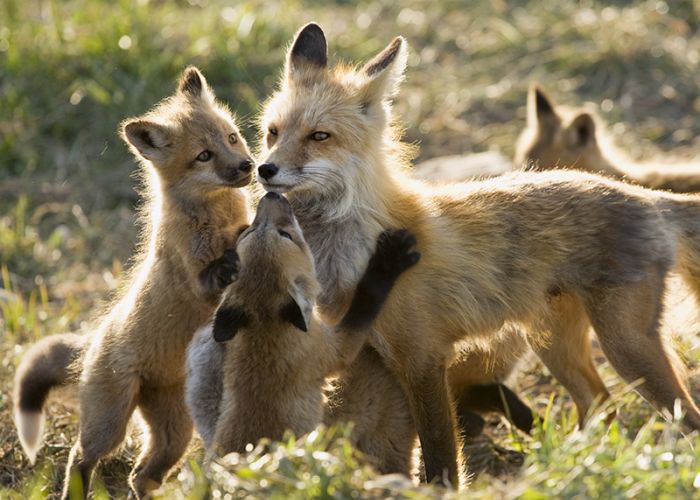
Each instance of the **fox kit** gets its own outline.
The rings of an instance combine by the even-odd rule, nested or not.
[[[400,144],[390,122],[389,100],[402,76],[406,61],[406,43],[400,36],[363,67],[328,69],[326,40],[318,24],[308,24],[298,34],[290,49],[281,86],[264,107],[262,122],[264,148],[257,176],[267,191],[286,192],[314,256],[322,289],[318,304],[328,318],[338,318],[346,310],[378,234],[388,227],[406,227],[416,238],[423,258],[399,280],[375,322],[370,341],[403,386],[421,443],[427,479],[446,479],[456,485],[458,474],[454,412],[448,392],[447,367],[456,341],[465,338],[485,345],[503,325],[523,324],[539,356],[575,398],[581,417],[605,387],[592,364],[587,335],[590,321],[610,362],[627,382],[644,379],[637,389],[659,408],[672,409],[676,398],[682,401],[687,426],[700,429],[700,413],[689,395],[657,333],[666,276],[675,264],[697,293],[700,288],[700,199],[652,191],[581,172],[518,173],[495,179],[465,184],[430,186],[411,179],[403,164]]]
[[[141,497],[159,484],[186,449],[193,428],[184,403],[185,350],[195,331],[212,316],[222,292],[237,270],[236,254],[231,250],[238,234],[248,221],[247,196],[240,188],[251,182],[253,163],[246,145],[227,109],[216,101],[200,71],[189,67],[181,77],[177,93],[143,116],[123,122],[122,136],[142,163],[149,198],[143,213],[149,225],[143,253],[123,294],[85,342],[56,343],[49,337],[29,350],[17,372],[15,402],[20,433],[27,434],[22,422],[36,420],[51,387],[68,381],[69,373],[60,368],[79,357],[80,436],[70,455],[65,479],[64,498],[81,491],[87,497],[91,474],[97,462],[123,442],[129,418],[138,407],[148,428],[148,441],[130,477],[131,487]],[[25,435],[22,442],[31,444],[28,453],[32,456],[38,446],[37,436]],[[40,365],[44,359],[55,364],[52,377],[44,377],[49,368]]]
[[[670,163],[665,165],[635,164],[623,159],[608,146],[602,133],[599,119],[589,111],[583,108],[573,109],[558,105],[537,86],[531,86],[528,98],[528,119],[527,128],[521,133],[516,146],[515,165],[544,170],[559,168],[573,168],[593,173],[601,173],[617,179],[626,179],[637,184],[655,189],[668,190],[683,193],[700,192],[700,163],[681,165]]]
[[[341,370],[356,357],[366,340],[370,326],[399,275],[418,261],[419,255],[413,248],[416,240],[406,231],[386,231],[380,235],[376,249],[358,286],[348,311],[337,327],[329,327],[317,318],[313,310],[316,296],[319,291],[312,256],[287,200],[273,192],[261,199],[253,224],[241,234],[237,244],[240,266],[239,276],[227,290],[210,326],[200,330],[188,351],[187,401],[207,448],[226,453],[233,451],[243,452],[248,443],[255,443],[263,437],[280,440],[287,429],[300,436],[314,429],[323,419],[323,393],[326,377]],[[412,445],[411,440],[405,448],[405,472],[408,472]],[[222,393],[212,395],[211,380],[224,379],[218,387]],[[227,343],[222,357],[212,340]]]

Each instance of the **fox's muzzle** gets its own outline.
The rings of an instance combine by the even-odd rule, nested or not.
[[[260,201],[258,205],[255,218],[252,225],[257,226],[268,223],[274,224],[276,226],[282,226],[290,223],[295,219],[291,205],[285,197],[275,192],[268,192]]]
[[[254,168],[254,162],[249,158],[245,158],[237,164],[228,164],[224,167],[220,167],[216,168],[216,173],[220,179],[229,184],[236,187],[244,186],[250,183],[252,179],[252,172]]]

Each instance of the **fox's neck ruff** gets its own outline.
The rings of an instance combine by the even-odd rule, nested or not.
[[[288,197],[314,256],[317,275],[323,291],[317,300],[321,310],[333,316],[340,315],[342,297],[354,289],[376,245],[376,239],[383,229],[396,226],[391,207],[401,193],[399,183],[389,166],[398,161],[389,156],[385,159],[380,157],[373,164],[342,166],[349,168],[356,168],[359,175],[353,177],[353,184],[346,185],[341,197],[304,192],[297,195],[291,193]]]

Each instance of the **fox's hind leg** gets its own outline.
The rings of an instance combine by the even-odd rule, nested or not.
[[[403,384],[411,412],[420,441],[427,482],[437,481],[458,488],[460,484],[460,473],[462,465],[461,453],[462,447],[456,429],[456,419],[454,406],[448,386],[447,373],[444,361],[436,361],[432,363],[425,362],[422,366],[414,366],[411,372],[404,371],[405,378],[399,377]],[[394,369],[394,373],[400,373]]]
[[[176,464],[185,452],[192,436],[193,426],[184,399],[184,384],[175,384],[169,387],[145,388],[140,393],[138,405],[149,431],[149,438],[144,449],[138,459],[130,478],[130,484],[140,499],[158,487],[172,467]]]
[[[658,408],[673,411],[674,401],[679,398],[685,411],[684,421],[691,429],[700,429],[700,413],[674,367],[676,360],[675,353],[667,353],[659,331],[659,320],[662,312],[665,272],[652,267],[643,281],[616,287],[603,287],[591,291],[584,301],[589,316],[605,354],[612,365],[627,382],[642,381],[637,390]]]
[[[88,496],[92,473],[99,460],[119,446],[124,439],[128,422],[134,410],[136,396],[138,389],[138,379],[134,377],[114,377],[111,372],[97,372],[80,387],[80,431],[78,439],[69,456],[64,483],[63,498],[77,498],[82,493],[83,499]]]
[[[599,403],[608,398],[609,394],[595,367],[592,357],[589,333],[590,325],[580,299],[567,293],[551,298],[550,313],[537,324],[536,329],[541,329],[546,338],[531,341],[533,349],[552,374],[569,392],[577,407],[579,426],[583,426],[591,405],[595,402]]]

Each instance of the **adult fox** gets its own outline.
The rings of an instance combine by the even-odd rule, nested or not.
[[[400,36],[363,67],[328,67],[325,35],[319,26],[312,23],[300,29],[290,49],[281,86],[264,107],[262,122],[264,163],[258,169],[258,178],[266,190],[286,193],[314,255],[322,289],[319,304],[325,314],[337,321],[346,309],[380,232],[391,227],[405,227],[416,236],[422,261],[402,275],[374,325],[370,341],[403,386],[420,439],[428,481],[438,478],[458,484],[458,448],[446,370],[456,340],[489,341],[505,323],[525,324],[531,341],[542,360],[575,397],[581,416],[605,388],[592,365],[587,334],[590,320],[612,365],[628,381],[644,379],[637,389],[659,408],[671,409],[676,399],[682,400],[687,426],[700,429],[700,415],[657,332],[666,276],[675,265],[700,296],[700,199],[657,192],[578,172],[518,173],[493,180],[435,187],[410,179],[396,131],[391,125],[389,100],[402,76],[406,61],[406,43]]]

